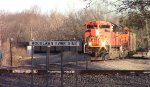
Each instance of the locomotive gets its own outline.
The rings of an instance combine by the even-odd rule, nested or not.
[[[98,58],[99,57],[100,57],[105,60],[106,59],[124,58],[132,53],[136,51],[136,34],[130,31],[129,30],[127,27],[122,28],[118,28],[115,24],[105,21],[89,21],[91,22],[86,22],[85,26],[84,41],[84,53],[92,55]]]

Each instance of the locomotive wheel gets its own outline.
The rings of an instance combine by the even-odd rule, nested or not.
[[[124,53],[125,52],[121,51],[119,53],[119,58],[124,58]]]
[[[101,54],[102,60],[105,60],[105,54],[103,54],[105,53]]]
[[[124,58],[128,56],[128,51],[127,48],[124,52]]]
[[[119,57],[121,58],[125,58],[128,54],[128,50],[124,47],[123,46],[122,50],[119,51]]]
[[[101,56],[103,60],[108,60],[109,58],[109,54],[106,52],[101,55]]]
[[[105,48],[100,51],[101,53],[102,60],[107,60],[109,58],[109,54]]]
[[[98,57],[98,52],[94,52],[94,57]]]
[[[92,54],[94,54],[94,57],[99,57],[99,49],[95,49],[94,51],[96,51]]]

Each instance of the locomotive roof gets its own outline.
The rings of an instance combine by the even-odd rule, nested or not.
[[[103,24],[112,25],[112,23],[105,21],[89,21],[91,22],[86,22],[86,24],[93,24],[91,25],[97,24],[101,24],[99,25]]]

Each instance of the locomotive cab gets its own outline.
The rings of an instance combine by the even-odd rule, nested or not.
[[[110,44],[109,43],[111,42],[108,42],[108,38],[110,37],[110,31],[111,33],[113,29],[111,28],[113,28],[112,24],[107,22],[101,21],[96,21],[94,22],[90,22],[86,23],[85,34],[85,50],[84,48],[85,52],[84,50],[85,53],[94,54],[96,56],[101,56],[101,55],[100,51],[105,50],[107,51],[109,49],[107,48]]]

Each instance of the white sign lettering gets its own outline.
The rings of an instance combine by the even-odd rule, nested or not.
[[[79,46],[79,41],[30,41],[29,44],[31,46]]]

